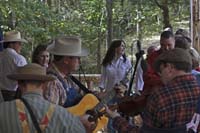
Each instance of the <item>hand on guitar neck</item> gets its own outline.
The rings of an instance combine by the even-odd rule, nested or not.
[[[127,91],[127,87],[122,84],[116,84],[113,88],[114,92],[115,90],[115,95],[117,98],[121,98],[124,97],[125,92]],[[106,98],[104,97],[108,94],[106,93],[109,93],[110,90],[108,88],[109,91],[106,90],[108,89],[103,89],[103,91],[99,92],[93,92],[99,99]]]

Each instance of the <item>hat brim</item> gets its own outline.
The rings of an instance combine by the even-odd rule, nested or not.
[[[0,43],[9,42],[19,42],[28,43],[28,41],[24,39],[12,39],[14,40],[10,39],[12,40],[4,40],[0,41]]]
[[[15,80],[28,80],[43,81],[50,81],[55,80],[55,78],[51,76],[46,75],[45,77],[45,75],[41,75],[27,74],[13,74],[6,76],[10,79]]]
[[[55,48],[55,44],[52,44],[48,46],[47,49],[48,52],[54,55],[69,56],[73,56],[82,57],[87,56],[89,52],[88,51],[86,48],[82,48],[80,52],[78,53],[73,53],[59,52],[54,49]]]

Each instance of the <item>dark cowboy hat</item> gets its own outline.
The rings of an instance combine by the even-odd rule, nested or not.
[[[15,74],[11,74],[7,76],[9,79],[16,80],[29,80],[44,81],[50,81],[55,79],[55,78],[51,76],[47,76],[46,73],[46,68],[34,63],[29,63],[31,64],[28,64],[22,67],[18,67],[16,72]]]
[[[178,29],[175,34],[175,37],[185,37],[183,38],[187,39],[188,42],[191,43],[191,39],[189,33],[188,34],[187,30],[182,29]]]
[[[160,66],[162,62],[171,63],[169,62],[174,63],[180,63],[178,62],[182,63],[180,62],[185,63],[189,63],[187,64],[192,66],[192,59],[188,51],[180,48],[176,48],[174,49],[163,52],[161,55],[159,55],[154,64],[154,67],[155,71],[159,71],[160,70]]]

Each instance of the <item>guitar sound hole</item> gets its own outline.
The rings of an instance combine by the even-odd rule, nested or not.
[[[90,115],[88,119],[88,121],[92,122],[96,122],[99,116],[98,117],[98,112],[93,110],[89,110],[85,112],[87,113],[85,114],[89,114]]]

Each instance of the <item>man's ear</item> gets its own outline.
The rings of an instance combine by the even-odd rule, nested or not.
[[[63,59],[63,63],[68,64],[69,62],[69,57],[66,57],[66,55]]]

